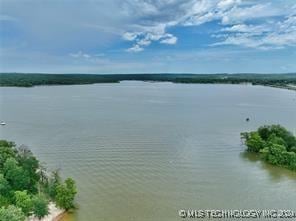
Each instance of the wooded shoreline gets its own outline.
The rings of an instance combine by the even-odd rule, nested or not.
[[[131,80],[141,81],[160,82],[185,83],[210,84],[242,84],[246,83],[254,85],[259,85],[296,90],[296,73],[270,74],[250,74],[246,73],[240,74],[170,74],[166,73],[154,74],[52,74],[30,73],[0,73],[0,86],[5,87],[29,87],[45,85],[77,85],[84,84],[107,83],[119,83],[120,81]]]

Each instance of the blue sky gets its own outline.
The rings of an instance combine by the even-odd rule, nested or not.
[[[67,73],[156,73],[164,72],[185,73],[226,73],[246,72],[269,73],[296,72],[296,0],[157,0],[42,0],[0,0],[0,72],[34,72]]]

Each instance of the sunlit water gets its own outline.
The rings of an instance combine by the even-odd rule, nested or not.
[[[133,221],[181,220],[178,215],[178,209],[296,209],[296,173],[283,169],[264,164],[254,156],[244,153],[244,147],[241,143],[240,132],[252,130],[263,124],[281,124],[296,133],[296,92],[292,91],[259,86],[237,85],[210,85],[134,82],[123,82],[119,84],[104,84],[69,86],[47,86],[28,88],[0,88],[1,95],[0,119],[8,124],[0,127],[0,138],[12,140],[30,147],[35,154],[50,168],[62,168],[63,177],[70,176],[76,180],[78,188],[77,204],[79,208],[75,213],[67,216],[66,220],[91,221]],[[244,121],[249,116],[250,122]]]

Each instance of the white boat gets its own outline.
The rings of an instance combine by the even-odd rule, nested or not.
[[[7,124],[5,122],[1,122],[0,125],[4,125],[3,126]]]

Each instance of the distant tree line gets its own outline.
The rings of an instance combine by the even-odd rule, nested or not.
[[[46,74],[4,73],[0,73],[0,86],[9,86],[30,87],[40,85],[67,85],[82,84],[105,83],[117,83],[124,80],[154,81],[162,82],[162,81],[178,83],[198,83],[209,84],[220,83],[231,84],[250,83],[254,85],[262,85],[278,87],[283,87],[291,89],[295,89],[296,88],[289,85],[296,85],[296,73],[286,74],[210,74],[165,74],[167,73],[159,74],[112,74],[110,75],[106,74],[102,75],[92,74]]]
[[[55,202],[56,205],[61,208],[67,210],[74,208],[74,198],[77,192],[75,183],[73,179],[69,178],[62,182],[58,170],[49,174],[46,170],[28,148],[23,146],[16,148],[16,145],[12,142],[4,140],[0,140],[0,221],[24,221],[26,217],[33,216],[40,218],[48,215],[48,205],[50,201]]]
[[[282,166],[292,170],[296,171],[296,138],[293,134],[283,127],[279,125],[272,125],[268,126],[264,126],[260,127],[257,131],[247,132],[241,134],[244,141],[247,147],[247,151],[258,153],[264,160],[271,164],[276,165]]]

